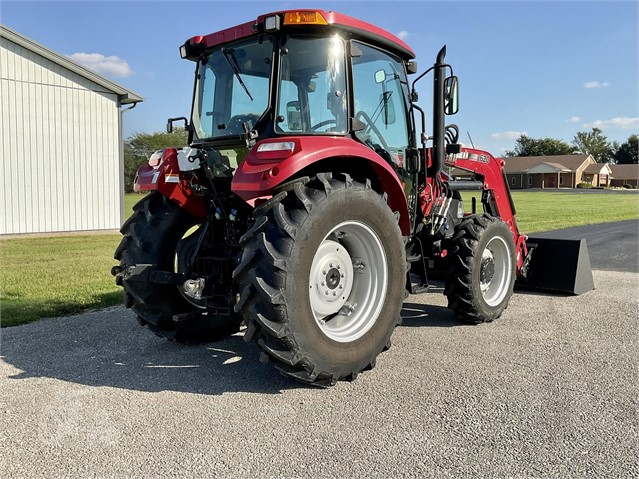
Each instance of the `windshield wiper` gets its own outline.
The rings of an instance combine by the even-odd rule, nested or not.
[[[222,48],[221,51],[224,57],[231,68],[237,80],[251,100],[253,102],[253,98],[250,93],[248,89],[244,83],[241,77],[241,70],[233,49]]]

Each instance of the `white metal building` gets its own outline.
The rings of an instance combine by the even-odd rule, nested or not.
[[[0,26],[0,176],[0,234],[117,229],[121,226],[124,210],[122,128],[123,112],[120,106],[144,101],[142,97],[108,80],[65,57],[4,26]]]

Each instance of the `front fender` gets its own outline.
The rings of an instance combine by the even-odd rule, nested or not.
[[[261,141],[253,147],[248,156],[240,163],[232,181],[232,191],[247,202],[260,198],[271,196],[274,190],[306,167],[328,159],[340,158],[347,162],[349,158],[362,159],[369,161],[378,178],[383,191],[388,195],[388,203],[391,209],[400,215],[399,224],[403,235],[410,236],[410,221],[407,201],[402,184],[392,167],[374,151],[350,138],[344,137],[310,136],[306,137],[283,137]],[[343,172],[348,172],[349,168],[345,165]],[[272,148],[263,148],[269,143]]]

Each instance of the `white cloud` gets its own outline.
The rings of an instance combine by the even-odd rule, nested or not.
[[[518,138],[522,135],[527,135],[527,132],[511,131],[507,131],[503,132],[500,132],[491,134],[491,137],[497,139],[503,139],[514,140]]]
[[[581,119],[579,116],[574,116],[565,121],[567,122],[570,123],[577,123],[582,120]]]
[[[583,85],[585,89],[603,88],[607,87],[611,84],[608,82],[590,81],[592,82],[587,82]]]
[[[597,128],[601,129],[606,128],[634,129],[639,129],[639,118],[617,117],[607,120],[597,120],[591,123],[581,125],[585,128]]]
[[[132,71],[127,62],[124,60],[116,56],[107,56],[97,53],[74,53],[68,57],[88,68],[93,70],[101,74],[111,75],[117,77],[126,77],[131,75]]]
[[[404,30],[403,30],[396,34],[396,36],[405,41],[408,39],[409,35],[408,31]]]

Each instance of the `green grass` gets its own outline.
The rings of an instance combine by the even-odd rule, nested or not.
[[[125,194],[125,216],[129,216],[132,211],[132,207],[145,196],[142,194],[130,193],[132,194]]]
[[[520,231],[525,234],[543,231],[548,231],[576,226],[626,220],[639,218],[639,194],[581,194],[542,192],[525,192],[513,191],[512,195],[517,213],[516,217]],[[472,195],[477,198],[477,209],[481,212],[480,193],[464,193],[465,210],[470,213],[471,199]]]
[[[116,262],[111,258],[120,238],[118,234],[95,234],[91,235],[61,236],[30,238],[6,239],[0,240],[0,258],[2,287],[1,326],[10,326],[29,322],[45,317],[73,314],[88,309],[100,308],[120,303],[122,299],[122,294],[115,285],[109,271]]]
[[[0,240],[0,264],[1,298],[0,320],[3,327],[27,323],[41,318],[72,314],[91,309],[102,308],[122,303],[122,290],[114,284],[114,279],[110,273],[111,267],[116,264],[113,254],[122,237],[117,233],[79,235],[53,235],[45,237],[25,237]],[[143,195],[129,194],[125,196],[125,210],[129,216],[132,206],[141,199]]]
[[[122,303],[121,289],[115,285],[109,269],[115,264],[113,253],[120,240],[120,235],[116,233],[110,234],[65,235],[0,239],[1,321],[3,326],[17,325],[43,318],[77,313],[89,309],[101,308]],[[572,226],[639,218],[638,196],[633,194],[579,194],[536,192],[513,192],[520,230],[525,233],[558,229]],[[132,205],[141,199],[141,195],[131,194],[125,197],[126,211],[130,213]],[[472,194],[463,194],[468,211]]]

